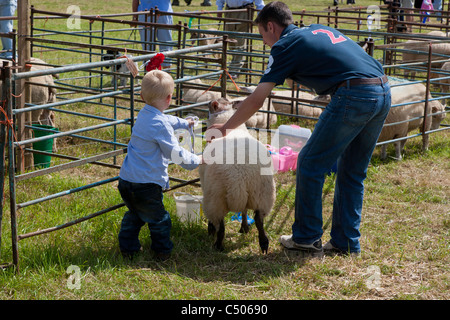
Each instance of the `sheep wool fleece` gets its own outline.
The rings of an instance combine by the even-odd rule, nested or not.
[[[333,218],[330,236],[332,245],[345,252],[360,252],[360,227],[365,179],[368,165],[391,104],[390,84],[381,80],[384,74],[381,64],[371,57],[357,44],[335,29],[320,25],[313,25],[301,28],[291,25],[286,27],[278,41],[273,45],[267,69],[260,82],[284,83],[285,78],[290,78],[299,83],[313,89],[319,94],[328,94],[333,95],[330,102],[320,116],[311,136],[299,155],[297,164],[295,218],[292,228],[292,238],[296,243],[310,245],[321,239],[323,233],[322,204],[322,191],[326,173],[337,163],[336,185],[333,206]],[[378,84],[351,83],[349,79],[361,79],[363,78],[379,78]]]

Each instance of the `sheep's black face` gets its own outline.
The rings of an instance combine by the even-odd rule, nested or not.
[[[107,61],[115,59],[118,57],[118,52],[116,51],[111,50],[107,50],[107,53],[102,55],[101,60],[103,61]],[[106,68],[109,68],[109,66],[106,66]]]

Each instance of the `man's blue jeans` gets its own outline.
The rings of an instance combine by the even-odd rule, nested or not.
[[[151,249],[158,253],[170,253],[173,247],[173,244],[170,238],[171,220],[169,213],[165,209],[163,203],[163,195],[161,186],[151,183],[134,183],[119,179],[118,189],[128,209],[123,218],[118,238],[120,250],[125,253],[135,253],[139,251],[141,247],[139,239],[139,233],[143,225],[147,222],[152,242]]]
[[[374,149],[391,104],[390,87],[387,83],[382,85],[361,85],[340,87],[332,97],[331,101],[321,115],[308,142],[300,152],[297,165],[295,219],[292,229],[294,242],[301,244],[311,244],[321,238],[323,233],[322,208],[322,194],[325,175],[337,161],[337,171],[333,210],[331,234],[331,243],[336,247],[346,252],[359,252],[360,225],[364,188],[363,182],[366,177],[367,169]]]

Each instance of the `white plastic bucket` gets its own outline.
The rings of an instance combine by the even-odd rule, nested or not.
[[[272,140],[272,146],[276,148],[276,149],[280,149],[286,146],[291,148],[295,152],[299,152],[303,147],[306,143],[311,135],[311,130],[306,128],[302,128],[296,125],[280,125],[278,129],[275,132],[275,134]]]
[[[200,222],[202,214],[202,210],[201,203],[202,205],[203,196],[198,196],[187,193],[179,192],[175,192],[174,195],[177,211],[177,215],[182,222],[195,223]]]

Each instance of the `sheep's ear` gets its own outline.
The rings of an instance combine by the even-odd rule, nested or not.
[[[212,100],[210,103],[210,110],[214,112],[218,112],[217,111],[219,107],[219,102],[216,100]]]

